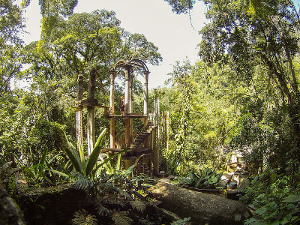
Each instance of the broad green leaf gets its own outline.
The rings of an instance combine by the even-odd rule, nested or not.
[[[300,202],[300,195],[290,195],[282,200],[284,201],[282,202],[291,203],[295,203]]]
[[[82,173],[83,169],[82,171],[82,168],[79,157],[76,157],[76,153],[73,153],[75,152],[70,149],[72,148],[65,148],[65,151],[67,155],[72,163],[74,167],[77,171],[78,172]]]
[[[67,178],[71,177],[69,175],[60,171],[54,170],[55,169],[50,169],[48,170],[60,176],[62,176]]]
[[[82,144],[80,139],[78,139],[79,141],[78,145],[79,147],[79,153],[81,165],[83,174],[86,174],[86,161],[83,148],[83,144]]]
[[[94,148],[91,154],[88,159],[86,169],[86,173],[87,175],[90,174],[90,173],[96,164],[100,153],[101,151],[102,144],[104,135],[105,135],[106,131],[106,129],[103,129],[103,130],[99,136],[96,143]]]
[[[256,214],[261,215],[265,214],[267,212],[268,208],[265,206],[264,206],[260,208],[255,211]]]
[[[122,162],[122,155],[120,154],[119,153],[117,161],[116,170],[121,170]]]
[[[39,165],[41,165],[45,163],[46,158],[48,151],[48,149],[44,150],[44,151],[42,155],[41,159],[39,163]]]
[[[125,174],[124,172],[125,177],[129,177],[132,172],[134,171],[135,165],[134,163],[133,165],[128,168],[125,172]]]

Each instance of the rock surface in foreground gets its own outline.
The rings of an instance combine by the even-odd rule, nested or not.
[[[150,189],[153,193],[156,198],[162,202],[159,206],[177,214],[182,218],[191,217],[192,224],[199,225],[227,225],[225,224],[236,225],[243,224],[244,220],[250,217],[251,213],[247,207],[243,204],[236,201],[230,200],[223,197],[194,191],[179,187],[169,183],[167,179],[161,179],[155,186]]]
[[[24,218],[23,220],[23,215],[19,207],[14,200],[8,194],[4,188],[1,181],[0,182],[0,224],[20,225],[25,225]]]

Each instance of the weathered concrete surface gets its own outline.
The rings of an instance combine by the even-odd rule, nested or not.
[[[236,201],[230,200],[223,197],[194,191],[179,187],[169,183],[168,179],[162,179],[153,187],[150,190],[158,200],[162,202],[159,206],[173,212],[178,215],[182,218],[191,217],[191,223],[197,225],[224,225],[228,224],[233,225],[237,225],[242,224],[245,219],[250,217],[251,213],[247,207],[243,204]]]

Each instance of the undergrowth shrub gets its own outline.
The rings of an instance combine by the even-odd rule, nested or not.
[[[300,190],[298,184],[291,184],[291,177],[286,175],[277,173],[277,170],[269,169],[264,172],[256,176],[251,182],[250,186],[245,189],[245,194],[239,200],[248,205],[251,204],[255,207],[254,218],[251,218],[245,221],[245,225],[255,225],[262,224],[269,225],[274,224],[278,225],[293,224],[299,224],[300,220]]]
[[[181,186],[188,186],[200,189],[213,189],[217,188],[223,174],[222,172],[219,172],[215,169],[209,168],[207,168],[203,170],[199,170],[195,172],[191,172],[189,173],[189,177],[177,177],[174,182]]]

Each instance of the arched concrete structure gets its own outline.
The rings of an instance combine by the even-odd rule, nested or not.
[[[114,65],[110,71],[110,103],[109,117],[110,119],[110,148],[116,148],[115,131],[115,117],[125,117],[125,146],[130,147],[133,142],[133,118],[148,118],[148,82],[149,72],[148,68],[142,60],[134,59],[129,61],[120,60]],[[133,72],[139,69],[144,77],[144,105],[143,114],[138,114],[133,112],[132,102],[132,98]],[[118,76],[117,71],[119,69],[125,69],[125,90],[124,97],[125,115],[116,115],[114,105],[114,92],[115,78]]]
[[[110,148],[102,149],[102,153],[109,152],[113,154],[121,151],[125,148],[128,148],[122,159],[126,169],[133,164],[137,165],[136,167],[135,173],[146,173],[153,174],[153,164],[154,166],[154,173],[158,174],[158,169],[159,155],[156,146],[156,126],[148,120],[148,85],[149,71],[146,65],[142,60],[135,59],[130,61],[120,60],[114,65],[110,71],[110,95],[109,108],[98,104],[98,100],[95,99],[96,75],[97,71],[93,69],[90,72],[88,91],[88,98],[84,100],[82,99],[84,90],[83,85],[83,75],[78,75],[78,95],[74,108],[76,108],[76,133],[78,148],[80,143],[83,143],[83,108],[87,108],[87,128],[88,154],[90,155],[94,147],[95,139],[95,108],[102,107],[105,109],[105,115],[110,121]],[[144,77],[144,106],[143,113],[137,113],[133,112],[132,101],[132,89],[134,77],[133,72],[138,70]],[[114,105],[115,101],[114,93],[115,91],[115,79],[118,75],[118,71],[125,69],[125,86],[124,113],[120,114],[116,114]],[[123,147],[116,145],[115,122],[116,118],[120,118],[125,119],[125,143],[122,143]],[[140,118],[144,123],[144,128],[137,133],[134,141],[133,128],[133,118]]]

